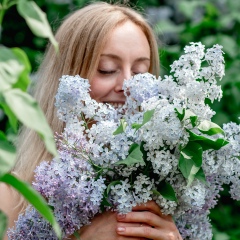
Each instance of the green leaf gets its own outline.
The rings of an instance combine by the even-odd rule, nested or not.
[[[166,52],[166,54],[173,55],[179,55],[180,51],[181,51],[181,47],[178,45],[168,45],[170,46],[166,46],[164,49],[164,52]]]
[[[184,118],[185,114],[185,109],[175,108],[175,113],[176,111],[177,116],[181,122]]]
[[[32,204],[34,208],[39,211],[39,212],[52,226],[58,238],[61,238],[61,230],[57,222],[54,217],[54,215],[52,211],[47,204],[44,198],[35,190],[29,184],[18,179],[14,176],[10,174],[4,174],[0,179],[0,181],[4,182],[10,185],[20,192],[22,196]]]
[[[152,116],[154,115],[155,109],[151,109],[153,110],[149,110],[144,113],[143,117],[143,121],[142,125],[143,125],[151,120]]]
[[[35,35],[39,37],[48,38],[51,42],[55,48],[56,51],[58,51],[58,44],[53,35],[51,28],[49,24],[45,13],[39,8],[35,2],[31,1],[23,0],[19,0],[17,3],[17,9],[20,15],[26,20],[27,24],[31,30]]]
[[[222,147],[228,144],[229,142],[227,140],[220,138],[219,138],[215,140],[210,139],[203,136],[198,135],[187,129],[186,130],[189,134],[190,137],[189,138],[190,141],[194,141],[202,146],[203,151],[211,149],[218,150]]]
[[[9,106],[6,104],[2,102],[1,104],[0,102],[0,106],[4,109],[3,110],[7,116],[10,124],[15,134],[16,132],[17,134],[18,126],[18,120],[14,114],[11,110]]]
[[[25,52],[19,48],[12,48],[12,51],[18,59],[18,60],[24,67],[24,69],[20,75],[17,82],[13,85],[13,88],[19,88],[24,91],[26,91],[29,84],[30,84],[30,80],[29,75],[31,71],[31,66],[28,58]]]
[[[190,142],[182,149],[181,153],[184,157],[188,159],[192,159],[196,167],[200,167],[202,164],[202,158],[203,150],[200,144],[199,144],[195,142]]]
[[[216,35],[208,35],[202,38],[202,43],[207,46],[209,46],[209,47],[213,45],[217,42],[218,42],[218,39]],[[221,20],[219,19],[221,22],[222,18],[221,17]]]
[[[184,30],[184,24],[176,24],[172,21],[167,19],[162,19],[154,25],[154,32],[158,35],[164,35],[166,33],[179,33]]]
[[[7,226],[8,220],[6,215],[0,210],[0,239],[3,239],[6,231],[7,230]]]
[[[178,166],[183,175],[187,180],[188,184],[188,187],[191,184],[194,179],[197,172],[199,171],[200,167],[196,167],[193,160],[187,156],[181,153]]]
[[[117,185],[121,184],[120,185],[123,183],[121,181],[117,180],[118,181],[114,181],[109,184],[107,188],[107,192],[106,192],[108,196],[111,190],[111,187]]]
[[[137,164],[137,163],[142,163],[143,165],[145,165],[145,163],[143,159],[143,153],[141,152],[140,147],[138,144],[134,144],[134,147],[132,147],[131,145],[130,149],[131,149],[131,151],[127,158],[123,160],[121,160],[115,163],[115,165],[127,165],[127,166],[131,166],[131,165]],[[131,149],[131,146],[133,149]]]
[[[74,235],[77,240],[82,240],[80,238],[80,234],[77,232],[79,231],[75,231],[73,235]]]
[[[206,120],[203,121],[197,126],[200,132],[201,131],[203,133],[212,136],[210,135],[220,134],[224,134],[224,132],[221,127],[214,123],[210,121]]]
[[[218,34],[218,44],[222,45],[225,53],[229,55],[231,58],[235,59],[237,57],[238,53],[238,45],[234,37],[224,34]]]
[[[106,197],[104,193],[103,197],[100,208],[101,208],[101,211],[104,211],[104,207],[107,206],[108,207],[112,207],[112,204],[108,202],[107,195]]]
[[[95,181],[99,179],[102,175],[103,171],[103,168],[101,168],[98,172],[97,170],[97,174],[95,178]]]
[[[227,13],[229,14],[225,14],[220,17],[222,18],[219,18],[219,27],[226,29],[229,25],[233,21],[234,17],[231,13]],[[237,15],[239,15],[238,13]]]
[[[159,193],[166,199],[172,201],[177,201],[177,198],[175,192],[173,188],[169,183],[165,181],[161,181],[157,188]]]
[[[124,120],[126,119],[121,119],[120,121],[120,125],[113,134],[114,135],[116,135],[124,132],[126,128],[127,124],[128,123]]]
[[[35,100],[28,94],[24,92],[23,92],[19,89],[12,89],[3,93],[3,96],[6,102],[11,109],[11,110],[20,121],[28,127],[36,131],[40,136],[43,140],[49,152],[56,156],[57,152],[52,132],[49,126],[43,113],[36,100]]]
[[[135,149],[139,147],[139,145],[137,143],[133,143],[129,148],[128,153],[129,151],[129,154],[133,152]],[[141,150],[141,146],[140,145],[140,150]]]
[[[160,193],[160,192],[155,189],[152,189],[153,195],[158,196],[162,195]]]
[[[178,117],[180,121],[184,121],[185,120],[190,119],[191,122],[193,126],[194,126],[197,120],[197,116],[191,111],[187,109],[187,110],[185,109],[175,108],[175,113],[176,111],[177,117]]]
[[[14,166],[16,157],[16,151],[15,147],[6,141],[2,140],[0,140],[0,176],[10,171],[13,166]]]
[[[219,13],[216,5],[210,2],[204,4],[206,4],[206,9],[207,15],[212,17],[212,18],[218,15]]]
[[[20,62],[19,61],[16,56],[12,51],[12,50],[3,46],[0,46],[0,92],[4,92],[4,91],[9,89],[14,84],[17,82],[19,77],[24,69],[24,65]]]
[[[183,0],[178,2],[178,7],[181,12],[186,16],[189,18],[192,18],[194,14],[197,7],[199,6],[203,6],[207,3],[203,2],[194,0],[196,1],[185,1],[187,0],[183,1]]]
[[[155,109],[150,110],[146,111],[143,115],[143,122],[141,124],[137,124],[137,123],[132,124],[132,128],[137,130],[143,126],[145,124],[150,121],[155,111]]]
[[[143,140],[140,144],[140,149],[143,154],[143,158],[145,162],[147,158],[147,151],[145,151],[144,147],[145,143]],[[145,170],[147,170],[146,168]]]
[[[231,18],[230,16],[231,20],[234,19],[239,22],[240,22],[240,18],[239,14],[238,9],[235,8],[235,11],[230,13],[231,14]],[[238,7],[239,9],[239,6]]]
[[[204,183],[207,183],[206,178],[206,177],[202,168],[200,168],[198,172],[195,174],[195,178],[199,180]]]
[[[197,116],[190,116],[190,120],[193,127],[195,127],[197,122],[198,118]]]
[[[98,172],[99,171],[103,169],[102,167],[92,163],[91,164],[94,170]]]
[[[102,203],[103,205],[108,207],[112,207],[112,204],[108,202],[107,198],[105,197],[104,196]]]
[[[7,138],[3,131],[0,130],[0,140],[6,140],[7,142]]]
[[[184,120],[190,119],[191,121],[191,118],[194,120],[196,116],[196,114],[195,114],[191,111],[187,109],[186,111],[185,109],[185,114],[183,120]]]

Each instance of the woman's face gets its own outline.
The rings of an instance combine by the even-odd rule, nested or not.
[[[148,72],[150,65],[150,47],[147,39],[141,28],[130,21],[128,21],[114,29],[106,43],[100,56],[98,67],[91,81],[91,97],[95,99],[98,102],[108,103],[116,107],[125,103],[125,97],[122,89],[123,81],[128,79],[135,74]]]

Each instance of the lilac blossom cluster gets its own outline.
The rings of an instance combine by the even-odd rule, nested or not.
[[[46,198],[63,230],[63,238],[71,235],[85,225],[90,223],[94,215],[108,209],[116,210],[121,213],[130,212],[134,206],[154,199],[160,207],[163,213],[173,215],[177,225],[184,239],[200,240],[208,240],[212,239],[211,225],[208,216],[209,210],[215,206],[223,184],[231,184],[230,191],[233,199],[240,200],[240,150],[240,126],[234,123],[224,124],[223,129],[210,120],[215,113],[206,103],[205,99],[220,100],[222,95],[221,89],[216,82],[224,76],[224,63],[222,47],[217,44],[205,51],[205,47],[200,43],[192,43],[184,48],[185,53],[171,65],[172,75],[157,78],[149,73],[139,74],[124,82],[123,88],[126,98],[125,104],[121,107],[117,108],[108,104],[99,103],[90,97],[90,85],[87,80],[76,76],[65,76],[61,78],[56,100],[59,118],[66,123],[65,131],[56,137],[59,154],[59,158],[48,162],[40,163],[35,172],[35,179],[33,186]],[[33,234],[39,234],[39,239],[49,238],[53,233],[50,226],[32,209],[28,208],[25,214],[20,216],[16,224],[16,228],[9,230],[9,239],[34,239],[22,230],[30,221]]]

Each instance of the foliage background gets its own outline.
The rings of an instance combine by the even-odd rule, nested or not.
[[[183,47],[190,42],[196,42],[200,41],[208,47],[217,44],[223,45],[223,49],[225,53],[226,69],[226,75],[221,82],[223,93],[223,97],[221,101],[213,104],[216,114],[213,120],[220,125],[226,122],[233,121],[239,123],[240,111],[240,78],[239,74],[240,62],[240,1],[232,0],[203,0],[199,1],[183,0],[133,0],[128,3],[136,7],[144,13],[154,28],[159,40],[159,54],[161,62],[161,75],[169,73],[169,65],[180,56],[183,51]],[[33,76],[41,61],[47,42],[47,40],[34,36],[27,27],[24,20],[17,13],[14,6],[6,14],[3,24],[1,43],[8,47],[20,47],[26,52],[30,60],[32,66]],[[218,204],[217,208],[213,209],[210,216],[214,227],[214,240],[240,240],[240,203],[231,200],[225,189],[221,194],[221,199]],[[64,17],[71,12],[90,2],[86,0],[37,0],[36,2],[46,13],[53,30],[56,30]],[[0,109],[0,129],[10,138],[14,138],[15,136],[6,117]]]

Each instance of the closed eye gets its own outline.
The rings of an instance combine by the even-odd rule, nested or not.
[[[101,74],[108,75],[108,74],[112,74],[116,72],[115,70],[109,71],[97,69],[99,70],[97,71]]]
[[[133,72],[133,75],[142,74],[146,72],[144,72]]]

